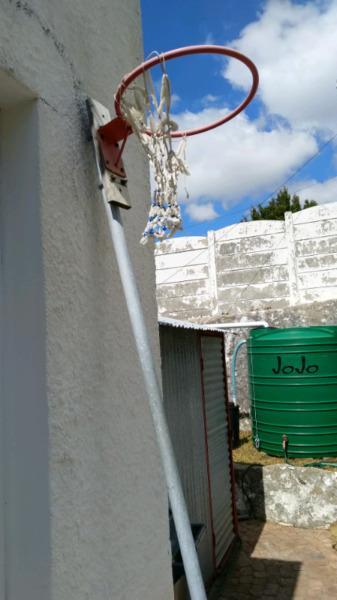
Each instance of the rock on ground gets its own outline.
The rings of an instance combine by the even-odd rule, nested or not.
[[[235,475],[237,491],[237,504],[239,516],[256,518],[277,523],[283,523],[297,527],[314,528],[327,528],[331,524],[337,521],[337,471],[326,471],[310,467],[295,467],[284,464],[269,465],[264,467],[255,465],[241,465],[235,464]]]

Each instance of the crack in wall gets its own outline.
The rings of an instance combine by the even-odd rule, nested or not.
[[[17,0],[15,3],[16,10],[23,12],[26,16],[30,18],[34,18],[47,38],[50,38],[58,54],[64,62],[70,69],[75,90],[79,89],[81,84],[81,80],[77,77],[75,68],[74,64],[67,54],[65,45],[59,41],[56,34],[48,25],[43,22],[43,20],[37,12],[26,2],[22,2],[21,0]],[[9,0],[9,4],[13,4],[13,0]]]

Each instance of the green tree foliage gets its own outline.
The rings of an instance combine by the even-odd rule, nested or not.
[[[284,212],[297,212],[304,209],[318,205],[316,201],[306,199],[301,207],[300,197],[295,194],[292,197],[291,195],[286,187],[283,187],[279,192],[275,198],[274,196],[266,206],[260,204],[250,209],[250,215],[248,218],[244,217],[243,221],[254,220],[284,220]]]

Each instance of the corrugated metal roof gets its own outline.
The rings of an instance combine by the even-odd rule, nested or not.
[[[168,317],[166,318],[163,317],[158,320],[159,325],[164,326],[168,326],[176,328],[188,329],[202,331],[212,331],[222,333],[224,332],[221,329],[215,328],[210,324],[202,324],[194,323],[186,321],[173,319]]]

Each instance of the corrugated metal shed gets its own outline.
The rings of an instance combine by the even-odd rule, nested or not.
[[[201,325],[187,323],[170,319],[162,319],[160,323],[160,333],[164,404],[190,517],[192,523],[200,523],[205,526],[198,545],[198,551],[203,574],[206,584],[211,582],[225,557],[235,537],[236,529],[235,509],[233,499],[231,454],[228,430],[228,419],[223,342],[223,335],[219,330],[211,331]]]
[[[211,331],[215,332],[222,333],[222,330],[212,326],[212,324],[201,324],[189,322],[188,321],[178,320],[167,317],[166,318],[162,317],[158,322],[160,326],[166,326],[181,329],[201,331]]]

